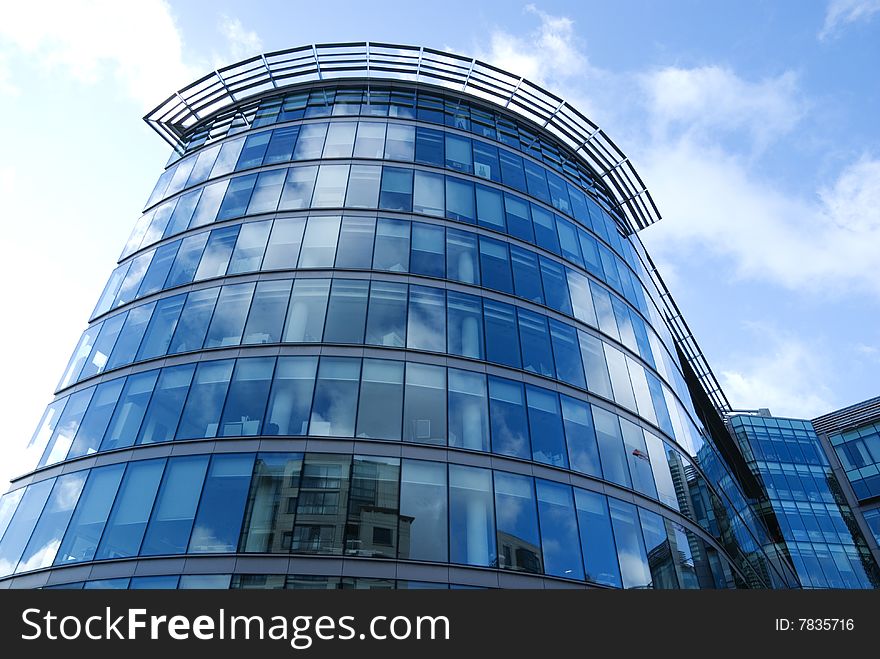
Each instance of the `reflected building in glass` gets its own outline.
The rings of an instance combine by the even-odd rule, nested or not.
[[[175,150],[145,206],[29,445],[35,470],[17,479],[0,502],[0,587],[103,588],[420,588],[424,587],[769,588],[801,585],[787,554],[774,550],[759,506],[762,488],[719,416],[730,407],[637,234],[660,216],[636,171],[606,134],[563,100],[527,81],[475,60],[426,48],[363,43],[304,47],[259,56],[220,70],[179,91],[145,118]]]

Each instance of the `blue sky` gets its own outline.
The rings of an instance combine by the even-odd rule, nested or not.
[[[769,406],[775,414],[811,417],[880,393],[880,128],[880,0],[698,2],[693,0],[593,2],[370,2],[119,2],[70,0],[63,2],[8,4],[0,30],[0,193],[4,232],[0,287],[6,310],[0,338],[5,349],[0,404],[9,452],[0,469],[0,477],[25,471],[16,456],[31,434],[139,211],[168,156],[168,148],[140,118],[176,89],[213,69],[257,53],[314,42],[364,40],[415,43],[473,55],[530,78],[567,98],[600,125],[630,157],[657,201],[664,219],[641,234],[735,407]]]

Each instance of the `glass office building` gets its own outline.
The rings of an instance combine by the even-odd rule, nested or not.
[[[736,415],[729,418],[728,422],[752,471],[761,481],[767,493],[767,500],[758,507],[769,528],[778,529],[767,548],[768,553],[782,553],[795,567],[804,588],[880,588],[880,571],[849,504],[809,421],[758,415]]]
[[[103,588],[425,588],[429,587],[762,588],[800,586],[786,556],[766,551],[770,534],[754,504],[763,495],[718,415],[729,406],[637,235],[660,216],[636,171],[605,133],[561,99],[527,81],[481,62],[426,48],[363,43],[310,46],[258,56],[213,73],[174,94],[145,119],[175,149],[132,232],[29,444],[34,466],[0,501],[0,587]]]
[[[828,457],[831,466],[853,511],[876,561],[880,564],[880,396],[824,415],[813,420],[812,424]]]

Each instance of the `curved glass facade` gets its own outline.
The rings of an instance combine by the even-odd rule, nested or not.
[[[768,534],[730,460],[697,413],[690,367],[682,363],[641,244],[602,172],[522,113],[483,100],[373,71],[369,80],[319,80],[264,92],[193,123],[148,200],[29,445],[35,471],[16,480],[0,502],[0,587],[273,587],[509,587],[716,588],[796,586],[797,578],[781,557],[764,554]]]

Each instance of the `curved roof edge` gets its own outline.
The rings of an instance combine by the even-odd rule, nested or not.
[[[178,151],[183,149],[185,134],[192,126],[224,109],[253,98],[304,83],[352,79],[370,79],[428,84],[471,96],[509,110],[542,128],[586,161],[607,185],[631,232],[639,231],[662,218],[649,192],[627,157],[597,125],[562,99],[528,80],[476,59],[425,47],[373,42],[348,42],[309,45],[261,54],[214,71],[174,93],[145,116],[144,120]]]

